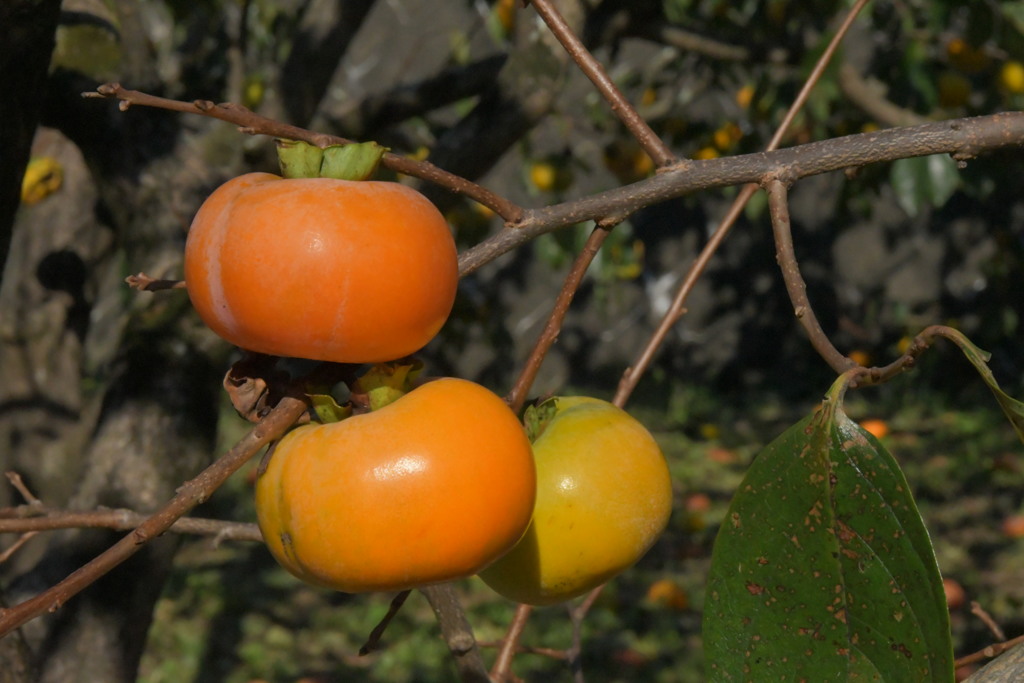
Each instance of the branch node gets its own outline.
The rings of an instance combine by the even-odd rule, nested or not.
[[[463,655],[471,651],[475,644],[475,640],[471,634],[465,633],[457,633],[449,640],[449,646],[452,652],[458,655]]]
[[[16,489],[25,501],[33,508],[39,508],[43,505],[41,500],[33,494],[27,486],[18,472],[13,471],[9,471],[5,473],[12,486]]]

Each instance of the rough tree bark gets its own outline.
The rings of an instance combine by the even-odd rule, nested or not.
[[[187,216],[214,177],[189,165],[210,126],[185,131],[175,118],[147,112],[126,115],[82,101],[78,93],[97,84],[86,59],[75,68],[57,66],[44,89],[43,125],[34,142],[36,154],[55,158],[63,167],[64,184],[53,196],[18,213],[0,297],[0,361],[5,379],[0,389],[0,468],[21,472],[32,492],[49,503],[76,507],[125,506],[144,511],[156,507],[211,456],[217,411],[215,365],[223,360],[223,351],[195,332],[182,296],[160,298],[132,295],[122,282],[129,268],[176,273]],[[33,669],[32,681],[134,681],[152,612],[176,545],[164,538],[61,610],[22,629],[30,661],[23,647],[7,665]],[[111,534],[73,531],[35,538],[2,569],[7,602],[16,602],[51,585],[111,543]],[[61,40],[74,42],[74,29],[84,26],[113,33],[110,18],[77,11]],[[124,63],[145,64],[144,41],[117,41]],[[121,34],[137,36],[139,28],[130,12],[116,16]],[[15,503],[10,487],[2,487],[0,505]]]

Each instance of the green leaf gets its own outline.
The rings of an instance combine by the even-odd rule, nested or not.
[[[790,428],[757,457],[733,500],[715,543],[708,585],[703,628],[708,680],[911,681],[953,681],[953,660],[947,607],[932,545],[900,468],[877,440],[846,417],[841,405],[842,385],[816,413]]]
[[[891,181],[901,207],[911,216],[916,216],[926,204],[936,207],[942,206],[952,195],[960,184],[961,179],[956,162],[947,155],[933,155],[929,156],[901,159],[893,162],[890,173]]]
[[[946,327],[936,328],[933,333],[946,338],[953,342],[959,347],[971,364],[975,367],[982,379],[991,390],[1003,411],[1013,426],[1020,440],[1024,443],[1024,403],[1010,396],[1003,392],[987,364],[991,354],[974,345],[967,337],[957,330]]]

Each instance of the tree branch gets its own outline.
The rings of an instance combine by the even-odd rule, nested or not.
[[[471,627],[451,583],[424,587],[419,589],[425,596],[433,609],[443,636],[456,665],[461,683],[491,683]]]
[[[809,176],[905,158],[946,153],[963,162],[989,150],[1024,143],[1024,112],[1006,112],[991,115],[958,119],[852,135],[775,151],[689,162],[683,167],[669,169],[651,178],[576,200],[524,212],[520,220],[507,225],[505,229],[466,251],[460,257],[460,273],[466,274],[542,234],[570,225],[611,215],[628,215],[641,208],[700,190],[761,182],[766,178],[782,174],[793,180]]]
[[[178,490],[178,494],[136,528],[111,547],[46,591],[11,608],[0,608],[0,638],[46,611],[54,611],[75,595],[136,553],[149,541],[164,533],[181,517],[197,505],[205,501],[224,481],[262,448],[280,436],[307,408],[305,401],[296,397],[285,397],[264,419],[223,456],[193,479],[184,483]]]
[[[705,189],[755,183],[783,172],[792,179],[904,158],[946,153],[963,162],[989,150],[1024,142],[1024,112],[1005,112],[991,115],[958,119],[852,135],[775,151],[698,161],[687,161],[685,165],[670,168],[649,179],[583,198],[528,211],[480,186],[428,164],[389,153],[382,162],[390,169],[429,181],[469,197],[493,209],[507,221],[504,230],[460,254],[460,274],[465,275],[538,236],[572,224],[614,216],[619,220],[643,207]],[[244,132],[301,140],[323,146],[350,142],[342,138],[317,133],[262,117],[236,104],[215,104],[209,101],[183,102],[124,89],[118,84],[107,84],[82,96],[117,98],[124,110],[134,104],[208,116],[239,125]]]
[[[0,533],[21,533],[76,528],[103,528],[115,530],[132,530],[147,520],[147,515],[127,509],[66,510],[34,505],[24,505],[16,507],[0,509]],[[182,517],[174,522],[166,531],[175,533],[216,537],[215,541],[232,540],[262,542],[263,538],[256,524],[201,518]]]
[[[352,142],[337,136],[313,132],[303,128],[264,117],[234,103],[216,103],[206,100],[198,100],[191,102],[178,101],[124,88],[119,83],[108,83],[98,87],[96,92],[81,93],[85,98],[110,98],[119,100],[121,110],[126,112],[132,105],[151,107],[177,112],[203,115],[237,125],[241,132],[252,135],[263,135],[307,142],[322,147]],[[396,172],[423,179],[454,192],[463,194],[490,208],[507,221],[516,221],[521,215],[522,209],[510,201],[472,182],[443,170],[426,161],[418,161],[389,152],[383,156],[382,165]]]

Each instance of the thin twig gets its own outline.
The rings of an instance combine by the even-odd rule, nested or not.
[[[997,640],[1001,642],[1006,640],[1006,636],[1004,631],[991,615],[976,601],[971,601],[971,613],[979,618],[986,626]]]
[[[259,115],[240,105],[232,103],[215,103],[204,99],[191,102],[178,101],[124,88],[117,82],[100,85],[95,92],[86,92],[81,95],[87,98],[111,98],[119,100],[121,110],[125,111],[132,106],[146,106],[184,113],[197,114],[225,121],[237,125],[241,132],[252,135],[262,135],[303,141],[322,147],[352,142],[342,137],[318,133]],[[492,209],[508,222],[516,222],[522,214],[521,207],[481,186],[443,170],[426,161],[419,161],[388,152],[382,159],[382,165],[394,171],[432,182],[453,192],[463,194]]]
[[[803,107],[814,87],[818,83],[852,25],[869,0],[858,0],[847,13],[843,21],[826,48],[816,63],[814,68],[778,127],[775,134],[765,150],[770,151],[777,149],[796,116]]]
[[[838,73],[838,85],[848,100],[873,119],[884,126],[899,126],[914,125],[926,122],[927,118],[912,111],[900,107],[885,98],[879,88],[885,88],[880,83],[867,81],[852,64],[845,62],[840,66]]]
[[[625,404],[674,325],[685,312],[685,303],[691,291],[741,214],[750,199],[759,188],[757,184],[746,184],[739,193],[689,270],[670,306],[639,356],[623,373],[613,403],[621,407]],[[778,148],[796,115],[803,106],[859,13],[866,4],[868,0],[859,0],[848,13],[818,61],[766,147],[766,153],[772,152]]]
[[[741,191],[720,223],[719,227],[714,231],[687,273],[668,310],[663,316],[658,326],[637,358],[623,373],[612,402],[616,406],[623,408],[672,328],[685,312],[685,303],[689,295],[741,213],[746,204],[757,189],[757,185],[747,185]]]
[[[187,289],[185,280],[169,280],[153,278],[142,272],[135,275],[126,276],[125,281],[130,287],[139,291],[150,291],[150,292],[174,289]]]
[[[958,658],[954,661],[954,668],[959,668],[980,661],[993,658],[1021,643],[1024,643],[1024,634],[1012,639],[985,647],[981,650],[965,656]]]
[[[557,339],[563,322],[572,301],[591,263],[610,232],[611,228],[597,226],[591,233],[583,248],[574,261],[558,294],[551,313],[512,389],[506,397],[506,401],[516,413],[520,410],[548,351]]]
[[[491,670],[491,676],[496,683],[504,683],[511,676],[511,664],[518,647],[522,634],[533,608],[526,604],[518,604],[515,614],[501,645],[498,655]]]
[[[776,245],[776,258],[781,270],[786,288],[794,309],[794,314],[807,333],[811,345],[818,353],[838,374],[857,366],[855,362],[838,351],[822,328],[816,316],[806,293],[806,284],[801,275],[795,254],[791,231],[788,203],[788,190],[784,182],[774,178],[768,182],[766,186],[774,238]]]
[[[515,647],[515,654],[534,654],[547,657],[558,660],[567,660],[569,656],[568,651],[563,649],[541,647],[527,646],[520,644]],[[480,648],[498,648],[504,643],[504,639],[497,641],[483,641],[479,642]]]
[[[147,515],[127,509],[70,510],[27,505],[0,509],[0,533],[18,533],[46,531],[73,528],[101,528],[124,531],[134,529],[147,519]],[[200,518],[181,517],[166,531],[175,533],[215,537],[218,541],[231,540],[261,542],[263,538],[256,524]]]
[[[411,593],[411,588],[400,592],[393,598],[385,615],[370,633],[366,642],[359,650],[359,655],[364,656],[375,650],[379,647],[380,641],[389,624],[398,613]]]
[[[27,486],[18,472],[8,471],[5,475],[9,481],[27,503],[35,509],[43,505],[42,501],[35,496]]]
[[[587,49],[550,0],[531,0],[533,6],[559,42],[610,105],[613,112],[633,135],[658,167],[665,167],[678,161],[674,153],[649,126],[614,83],[602,65]]]
[[[0,564],[5,563],[9,558],[29,541],[33,537],[39,533],[35,531],[31,531],[24,533],[9,547],[1,552],[0,553]]]
[[[849,387],[854,388],[875,385],[888,381],[894,377],[915,367],[918,359],[922,353],[932,346],[936,337],[946,338],[957,344],[958,333],[951,328],[941,325],[932,325],[927,327],[914,337],[902,355],[890,363],[884,366],[866,368],[851,381]]]
[[[182,516],[209,497],[226,479],[261,449],[282,434],[306,409],[307,405],[301,398],[288,396],[282,399],[274,409],[230,450],[196,477],[179,487],[177,495],[135,529],[105,551],[46,591],[11,608],[0,608],[0,638],[28,621],[48,611],[55,611],[69,599],[119,565],[140,550],[146,543],[164,533]]]
[[[573,629],[572,644],[567,652],[569,662],[574,678],[574,683],[585,683],[582,665],[582,626],[586,616],[607,584],[602,584],[589,592],[584,600],[577,606],[570,608],[570,617]]]
[[[627,28],[627,35],[632,35],[718,60],[729,61],[746,61],[752,59],[751,50],[746,47],[721,42],[683,29],[676,25],[648,20],[644,20],[636,26]]]

